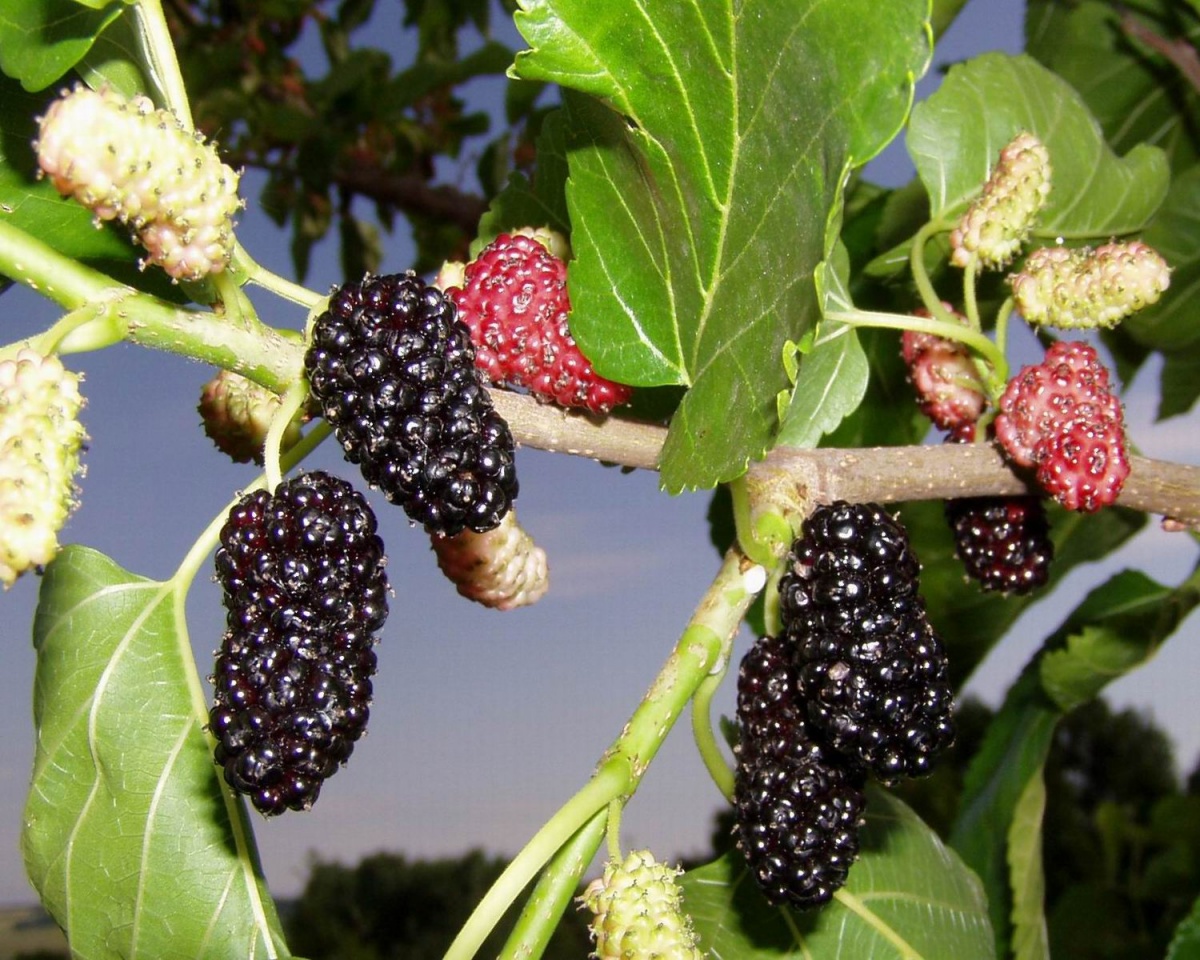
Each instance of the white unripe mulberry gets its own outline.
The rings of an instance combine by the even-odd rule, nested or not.
[[[214,147],[200,134],[187,129],[170,111],[155,108],[149,99],[140,95],[127,102],[109,88],[96,91],[78,85],[54,102],[40,122],[36,146],[39,166],[63,196],[71,196],[94,212],[97,220],[118,220],[129,227],[149,253],[148,262],[157,264],[176,280],[197,280],[226,269],[234,248],[233,218],[242,205],[237,195],[238,173],[220,161]]]
[[[1002,267],[1011,261],[1028,237],[1034,220],[1042,208],[1049,193],[1051,171],[1048,153],[1038,137],[1023,131],[1003,148],[981,195],[974,200],[960,219],[950,238],[952,251],[951,263],[964,268],[974,253],[985,267]]]
[[[77,417],[84,402],[78,387],[80,377],[64,369],[58,358],[23,349],[12,359],[0,362],[0,582],[10,587],[21,574],[49,563],[58,551],[57,535],[76,503],[75,475],[79,472],[79,455],[87,435]]]
[[[1011,277],[1014,301],[1017,309],[1029,323],[1067,329],[1111,327],[1133,313],[1158,301],[1170,282],[1170,267],[1154,249],[1139,241],[1110,243],[1095,249],[1055,247],[1035,249],[1027,258],[1020,272]]]
[[[681,871],[657,862],[649,850],[630,852],[622,863],[614,859],[606,865],[602,878],[595,880],[585,891],[580,901],[594,914],[590,927],[595,946],[592,956],[600,960],[702,960],[704,953],[699,949],[690,919],[683,911],[682,894],[676,880]]]

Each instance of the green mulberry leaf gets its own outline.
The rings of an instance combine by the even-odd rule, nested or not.
[[[0,12],[0,69],[9,76],[19,80],[27,90],[34,91],[43,89],[61,78],[88,53],[96,39],[112,21],[121,15],[124,6],[99,0],[85,5],[71,0],[22,0],[6,4]]]
[[[848,957],[902,957],[906,960],[984,960],[995,955],[986,904],[978,880],[964,864],[910,808],[885,791],[869,789],[866,824],[860,835],[861,855],[837,899],[816,911],[796,912],[770,907],[759,893],[741,855],[735,852],[686,874],[681,880],[686,908],[692,919],[702,947],[712,957],[735,957],[739,960],[831,960]]]
[[[570,174],[567,187],[574,256],[569,277],[573,334],[602,375],[636,386],[677,385],[690,388],[673,420],[661,461],[662,481],[667,490],[710,486],[737,476],[770,446],[778,427],[777,395],[791,386],[783,362],[785,342],[799,343],[814,328],[821,310],[813,274],[832,246],[847,171],[873,157],[896,134],[910,106],[914,83],[930,59],[926,0],[816,2],[750,5],[726,0],[681,1],[665,16],[654,16],[638,0],[522,0],[516,23],[532,49],[519,54],[513,69],[520,78],[563,84]]]
[[[1168,68],[1140,42],[1132,42],[1120,23],[1126,15],[1160,33],[1170,30],[1171,40],[1195,46],[1200,40],[1200,19],[1182,10],[1176,0],[1138,0],[1137,4],[1117,5],[1105,0],[1028,0],[1026,11],[1026,51],[1071,84],[1088,105],[1113,149],[1121,153],[1142,142],[1163,148],[1175,172],[1183,172],[1194,164],[1198,156],[1197,125],[1200,120],[1200,96],[1182,72]]]
[[[1200,600],[1200,568],[1177,588],[1165,588],[1137,571],[1124,571],[1091,592],[1052,636],[1009,691],[966,775],[959,816],[951,834],[951,844],[984,881],[999,955],[1006,955],[1015,932],[1026,944],[1030,925],[1026,884],[1030,879],[1025,856],[1014,856],[1008,845],[1016,816],[1029,815],[1031,780],[1040,778],[1057,723],[1065,711],[1098,694],[1105,685],[1150,658]],[[1014,883],[1022,910],[1016,932],[1010,928]]]
[[[136,957],[254,960],[287,953],[277,916],[261,876],[244,809],[221,785],[204,728],[207,712],[182,618],[183,592],[174,584],[136,578],[99,553],[82,547],[66,547],[46,570],[33,629],[37,658],[34,699],[37,747],[21,842],[27,871],[47,910],[67,932],[74,956],[95,960],[129,960]]]

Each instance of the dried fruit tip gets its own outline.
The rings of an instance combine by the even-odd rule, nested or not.
[[[272,419],[283,401],[279,395],[232,371],[221,370],[203,386],[198,407],[205,432],[218,448],[235,462],[263,464],[263,447]],[[280,452],[286,452],[302,437],[299,419],[294,419],[284,430]]]
[[[433,536],[431,542],[440,568],[447,578],[455,584],[460,595],[493,609],[506,610],[533,604],[545,594],[549,585],[547,555],[519,525],[515,511],[510,511],[495,529],[482,533],[465,531],[453,537]]]

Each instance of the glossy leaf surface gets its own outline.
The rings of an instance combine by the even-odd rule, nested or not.
[[[514,70],[520,77],[565,85],[570,175],[567,192],[575,257],[570,276],[575,337],[602,374],[633,385],[682,385],[690,388],[672,424],[661,462],[663,485],[670,490],[708,486],[737,476],[769,446],[778,424],[777,395],[790,386],[782,360],[785,341],[800,342],[820,316],[814,272],[830,247],[829,229],[838,222],[844,173],[877,153],[897,133],[911,102],[913,83],[928,61],[927,3],[908,0],[881,5],[864,1],[767,5],[691,0],[658,17],[636,0],[525,0],[516,22],[532,49],[519,55]]]

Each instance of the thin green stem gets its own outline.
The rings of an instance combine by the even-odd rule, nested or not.
[[[499,954],[499,960],[530,960],[542,956],[557,925],[556,919],[562,915],[575,897],[582,876],[595,855],[606,830],[607,811],[598,811],[562,848],[546,868],[526,903],[506,943]],[[546,923],[544,918],[551,918],[552,922]]]
[[[143,55],[148,73],[163,95],[165,104],[187,129],[192,130],[194,126],[187,90],[179,66],[174,45],[167,26],[160,0],[138,0],[134,8]]]
[[[468,960],[474,956],[483,942],[519,894],[531,881],[535,875],[563,846],[569,839],[627,789],[630,774],[627,766],[611,759],[593,777],[590,781],[552,816],[506,868],[476,907],[445,954],[444,960]],[[551,926],[558,924],[556,916],[547,919]]]
[[[444,960],[469,960],[522,889],[568,838],[612,801],[631,795],[696,689],[717,664],[721,652],[736,631],[755,593],[761,588],[761,567],[749,563],[742,551],[731,548],[666,663],[624,729],[606,753],[595,776],[545,824],[504,871],[473,912],[446,954]],[[536,922],[557,925],[558,915],[541,915]]]
[[[1009,370],[1007,362],[1007,334],[1009,321],[1014,309],[1013,297],[1009,297],[1003,302],[996,315],[994,336],[996,345],[1001,357],[1006,359],[1002,364],[994,365],[987,382],[994,400],[998,397],[1008,380]]]
[[[325,297],[276,274],[255,261],[239,242],[235,247],[233,256],[236,267],[245,274],[248,281],[282,298],[298,304],[311,310],[323,301]]]
[[[274,491],[282,479],[282,472],[280,464],[280,451],[284,433],[306,401],[309,392],[307,380],[299,379],[288,389],[273,417],[264,442],[264,463],[267,488]]]
[[[741,550],[756,563],[769,568],[786,549],[792,538],[792,529],[785,517],[776,509],[777,505],[766,498],[754,496],[755,491],[751,490],[747,473],[728,483],[730,492],[736,533]]]
[[[969,256],[969,260],[963,272],[963,286],[964,308],[968,323],[973,330],[982,331],[982,326],[978,306],[976,282],[978,275],[979,261],[977,252],[972,251]]]
[[[1006,369],[1006,362],[1003,355],[987,336],[951,318],[946,320],[861,310],[831,311],[826,317],[855,326],[877,327],[924,332],[946,339],[961,342],[996,369]]]
[[[124,333],[118,321],[116,306],[123,297],[118,293],[101,301],[88,303],[67,313],[42,334],[31,338],[30,343],[37,352],[46,355],[53,353],[66,354],[101,349],[112,345],[124,339]]]
[[[953,317],[944,305],[933,286],[925,266],[924,253],[926,244],[932,236],[947,229],[941,221],[928,221],[915,235],[910,253],[910,267],[916,287],[924,305],[931,315],[942,322],[949,323],[953,321]]]
[[[711,705],[713,696],[725,677],[732,653],[732,635],[726,648],[722,652],[719,669],[703,679],[692,700],[692,727],[693,737],[702,760],[715,784],[725,798],[732,801],[734,789],[734,774],[721,750],[719,738],[715,734],[712,718]]]

